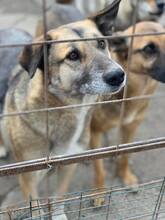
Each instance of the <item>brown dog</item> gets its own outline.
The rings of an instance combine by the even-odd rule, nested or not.
[[[130,73],[128,74],[127,97],[131,97],[145,95],[153,94],[157,85],[157,81],[165,82],[165,35],[160,35],[158,36],[148,36],[138,38],[134,38],[133,44],[132,55],[130,63]],[[90,146],[93,148],[97,148],[101,146],[101,140],[102,134],[110,129],[119,125],[121,103],[111,103],[96,108],[93,115],[91,126],[91,141]],[[144,116],[149,103],[148,99],[135,101],[128,101],[125,105],[124,118],[121,127],[121,143],[126,143],[131,142],[140,123],[144,120]],[[128,49],[130,46],[130,38],[120,38],[110,41],[110,48],[113,59],[114,58],[126,71],[128,59]],[[120,156],[118,163],[118,173],[126,185],[137,184],[137,178],[130,169],[128,162],[128,155]],[[150,32],[157,33],[165,30],[160,24],[152,22],[141,22],[136,25],[136,33],[145,33]],[[96,177],[96,185],[98,189],[104,187],[104,180],[105,176],[103,162],[101,159],[95,161]],[[111,97],[111,99],[118,99],[123,97],[123,90],[121,92]],[[122,33],[128,35],[132,33],[132,26]]]
[[[115,62],[111,59],[107,42],[103,40],[82,42],[71,42],[60,44],[52,44],[48,45],[48,76],[47,85],[45,86],[44,70],[43,49],[43,45],[31,46],[26,46],[23,51],[20,61],[21,66],[11,84],[6,99],[4,113],[18,112],[27,110],[40,109],[45,107],[44,100],[44,89],[47,88],[47,107],[67,106],[67,105],[93,102],[97,99],[98,95],[109,94],[116,92],[124,86],[125,79],[125,75],[122,68]],[[53,154],[69,154],[81,152],[87,148],[89,144],[89,129],[91,114],[91,107],[86,108],[68,109],[57,111],[52,111],[48,113],[48,133],[46,133],[46,116],[45,112],[32,113],[15,117],[3,118],[3,127],[5,135],[8,134],[9,141],[17,161],[22,161],[42,157],[47,155],[50,147]],[[93,37],[100,37],[104,35],[107,24],[116,17],[120,0],[116,0],[104,10],[89,19],[62,26],[56,29],[50,30],[47,34],[47,39],[52,40],[65,40],[74,38]],[[37,189],[39,183],[44,175],[42,170],[37,172],[21,174],[19,178],[21,187],[24,194],[25,199],[28,200],[30,194],[35,198],[39,197]],[[60,186],[59,192],[62,193],[66,192],[68,185],[76,166],[72,165],[61,169],[64,174],[65,179]],[[42,36],[37,40],[43,40]]]

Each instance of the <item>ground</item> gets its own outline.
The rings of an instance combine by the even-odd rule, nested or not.
[[[20,0],[0,0],[0,28],[12,27],[16,27],[21,28],[28,31],[33,35],[36,27],[36,23],[42,11],[39,7],[39,1],[35,0],[28,0],[24,1]],[[131,156],[131,167],[138,177],[140,182],[150,181],[150,180],[159,178],[165,176],[165,149],[159,149],[150,151],[133,154]],[[144,140],[150,138],[163,137],[165,133],[165,116],[164,112],[165,106],[165,96],[158,99],[154,99],[152,100],[148,111],[145,120],[139,128],[136,136],[135,140]],[[0,200],[4,207],[17,201],[22,200],[21,194],[19,190],[17,177],[6,177],[0,178]],[[71,185],[70,191],[75,191],[92,188],[93,184],[93,176],[92,163],[88,164],[84,164],[80,165]],[[115,158],[105,159],[105,165],[107,170],[106,185],[111,186],[121,185],[122,184],[119,178],[115,176]],[[115,136],[115,131],[114,131],[108,135],[108,140],[109,138],[111,144],[114,144],[116,139]],[[6,159],[0,161],[0,165],[9,163],[14,161],[11,154],[6,161]],[[165,92],[165,88],[163,84],[159,84],[158,88],[156,92],[161,93]],[[44,185],[42,189],[44,192]]]

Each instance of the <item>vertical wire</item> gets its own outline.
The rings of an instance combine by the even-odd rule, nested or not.
[[[35,200],[37,201],[37,205],[39,212],[39,216],[40,220],[42,220],[41,216],[41,212],[40,207],[39,199]]]
[[[32,196],[30,194],[29,198],[30,202],[29,201],[30,205],[30,217],[32,220],[33,215],[32,217]]]
[[[44,60],[44,102],[45,108],[48,108],[48,96],[47,92],[48,76],[48,51],[47,44],[45,43],[43,44]],[[47,39],[46,35],[47,31],[47,26],[46,9],[46,0],[42,0],[42,5],[43,21],[44,41],[48,40]],[[49,147],[49,140],[48,138],[49,134],[48,117],[48,111],[44,112],[46,113],[46,138],[48,150],[47,156],[50,152],[49,151],[50,150]]]
[[[46,43],[43,44],[44,60],[44,107],[47,108],[48,108],[48,96],[47,92],[48,78],[48,47]],[[42,5],[43,23],[43,29],[44,41],[48,40],[47,39],[47,20],[46,11],[47,7],[46,0],[42,0]],[[49,161],[50,150],[49,141],[49,114],[47,110],[45,113],[46,135],[46,139],[47,153],[47,161]],[[48,174],[46,179],[47,181],[47,193],[49,196],[50,192],[50,184]],[[48,168],[50,168],[49,166]]]
[[[78,216],[78,220],[82,219],[81,218],[82,204],[82,198],[83,192],[81,192],[80,197],[79,211]]]
[[[7,214],[9,218],[9,220],[12,220],[12,215],[10,209],[7,213]]]
[[[158,218],[158,216],[159,212],[163,197],[165,190],[165,179],[164,177],[162,184],[159,195],[158,194],[158,198],[155,206],[154,212],[152,218],[152,220],[157,220]]]
[[[48,214],[49,220],[52,220],[51,211],[51,203],[49,197],[48,200]]]
[[[110,205],[111,195],[111,191],[109,192],[108,201],[108,206],[107,210],[106,219],[107,220],[109,219],[110,211]]]
[[[123,97],[121,98],[125,99],[127,96],[128,81],[128,77],[130,73],[130,68],[132,53],[132,49],[134,40],[134,36],[131,37],[130,46],[128,50],[128,60],[126,70],[127,77],[126,82],[125,88],[124,86]],[[125,110],[126,102],[122,102],[121,105],[119,120],[118,131],[118,135],[116,149],[117,151],[120,143],[121,144],[122,141],[121,138],[122,131],[121,130],[124,116],[125,112]],[[132,30],[132,34],[134,34],[136,29],[137,12],[139,6],[139,2],[140,1],[136,0],[136,5],[135,10],[133,14],[132,23],[133,28]],[[116,151],[116,160],[118,155],[118,154]]]

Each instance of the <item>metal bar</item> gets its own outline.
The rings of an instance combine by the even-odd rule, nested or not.
[[[55,43],[53,44],[63,43],[74,42],[87,41],[91,41],[105,39],[105,40],[117,38],[128,38],[133,36],[134,37],[141,37],[154,36],[165,35],[165,31],[161,32],[156,33],[152,32],[141,34],[133,34],[125,35],[109,36],[96,37],[90,38],[83,38],[79,39],[75,38],[76,39],[60,40],[53,40],[43,41],[39,41],[28,43],[27,42],[19,44],[0,44],[0,48],[11,47],[23,47],[29,45],[35,45],[46,44],[50,44]]]
[[[127,144],[122,144],[118,146],[118,150],[117,149],[116,151],[116,146],[111,146],[103,148],[99,148],[94,150],[89,150],[79,154],[68,155],[54,156],[49,157],[49,161],[48,158],[41,158],[39,159],[20,162],[15,163],[7,165],[0,166],[0,177],[5,176],[14,175],[26,172],[34,171],[44,169],[48,169],[48,164],[51,166],[67,165],[70,164],[83,162],[85,160],[93,160],[107,157],[116,155],[116,152],[118,151],[118,154],[131,153],[143,151],[156,149],[165,147],[165,137],[161,138],[151,139],[145,141],[135,142]]]
[[[165,177],[164,180],[163,180],[159,195],[158,196],[157,202],[156,203],[154,212],[152,218],[152,220],[157,220],[158,218],[158,216],[160,208],[164,193],[165,189]]]
[[[37,198],[36,202],[37,200],[37,209],[39,212],[40,220],[42,220],[41,217],[41,212],[39,200]]]
[[[49,197],[48,200],[48,212],[49,216],[48,214],[49,220],[52,220],[52,217],[50,213],[51,213],[51,205]],[[42,220],[42,219],[41,218],[41,220]]]
[[[9,218],[9,220],[12,220],[12,212],[11,214],[10,209],[7,213]]]
[[[153,95],[147,95],[131,97],[123,99],[118,99],[105,101],[101,101],[93,103],[83,104],[79,104],[64,106],[55,107],[45,108],[36,109],[32,110],[28,110],[19,112],[8,113],[4,114],[0,114],[0,118],[5,117],[14,116],[27,115],[25,114],[38,113],[47,111],[49,112],[57,110],[71,109],[84,107],[93,106],[102,105],[104,104],[117,103],[130,101],[134,101],[146,99],[150,99],[165,98],[165,93],[159,93],[161,94]]]
[[[82,219],[81,218],[82,204],[82,196],[83,198],[82,194],[83,194],[81,191],[80,198],[79,211],[78,216],[78,220]]]
[[[47,46],[49,45],[45,44],[43,45],[44,61],[44,107],[46,108],[48,107],[48,103],[47,88],[48,78],[47,80],[48,72],[48,53],[47,48],[48,50]],[[42,7],[43,19],[43,23],[44,37],[44,41],[46,41],[46,37],[47,27],[46,22],[47,24],[46,19],[46,1],[44,0],[42,0]],[[47,146],[49,146],[48,141],[48,112],[44,112],[46,113],[45,116],[46,132],[47,142]]]
[[[48,92],[47,94],[48,88],[47,89],[48,85],[48,44],[44,44],[43,46],[44,62],[44,108],[48,108]],[[49,113],[47,110],[44,115],[45,125],[46,144],[47,153],[47,157],[49,157],[50,152],[49,135]],[[47,22],[46,9],[47,7],[46,0],[42,0],[42,5],[43,23],[44,41],[48,40],[47,39],[46,32],[47,34]],[[49,184],[50,186],[49,179],[48,177],[47,180],[47,185],[46,190],[47,188],[47,193],[48,195],[50,190]]]
[[[43,45],[44,59],[44,107],[47,108],[48,108],[48,96],[47,92],[48,76],[48,49],[47,44],[45,44]],[[43,21],[44,38],[44,41],[46,41],[47,24],[46,13],[46,8],[47,8],[46,4],[46,0],[42,0],[42,5]],[[49,133],[48,118],[48,111],[46,111],[45,114],[46,133],[47,145],[49,151],[48,131]]]
[[[123,99],[127,98],[128,77],[129,77],[130,72],[130,68],[132,53],[133,50],[131,49],[133,48],[134,36],[131,37],[130,46],[128,50],[128,59],[126,69],[127,77],[126,81],[126,85],[124,87],[123,95]],[[122,136],[122,126],[124,118],[125,110],[125,106],[126,102],[122,102],[121,105],[119,120],[118,129],[118,133],[117,148],[118,150],[118,145],[121,143],[123,143]],[[135,33],[136,27],[137,11],[139,6],[139,1],[136,1],[136,5],[133,15],[132,24],[133,28],[132,31],[132,35],[136,34]],[[116,160],[117,158],[118,152],[117,154],[116,152]]]
[[[110,205],[111,195],[111,191],[109,192],[108,201],[108,206],[106,216],[106,220],[110,219],[109,218],[110,212]]]
[[[33,215],[32,217],[32,210],[33,212],[32,207],[33,209],[32,204],[32,198],[33,197],[29,196],[30,202],[29,200],[30,208],[30,217],[32,220]]]

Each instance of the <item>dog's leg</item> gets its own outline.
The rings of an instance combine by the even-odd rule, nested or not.
[[[138,182],[138,180],[135,174],[131,171],[128,160],[128,156],[129,155],[125,154],[120,156],[119,157],[117,161],[117,172],[118,174],[122,179],[124,183],[124,184],[129,185],[136,185]],[[121,128],[121,143],[128,143],[132,141],[136,132],[137,129],[142,120],[136,120],[129,124],[125,125],[124,124]]]
[[[65,193],[68,192],[69,185],[72,179],[74,173],[77,167],[77,164],[72,164],[72,165],[61,167],[59,169],[59,174],[57,170],[57,178],[61,179],[58,181],[60,182],[59,185],[57,192],[57,198],[56,196],[57,201],[61,199],[63,199]],[[64,205],[63,203],[59,203],[56,208],[56,211],[52,213],[52,217],[51,215],[52,220],[67,220],[67,217],[64,212]]]
[[[24,197],[26,201],[29,201],[30,198],[32,198],[32,204],[33,210],[32,215],[35,216],[42,216],[44,214],[43,210],[38,207],[39,203],[37,202],[38,196],[38,184],[44,175],[37,175],[42,173],[41,172],[41,171],[36,171],[39,173],[34,172],[28,173],[23,173],[19,175],[19,180],[20,184]],[[46,172],[43,171],[45,174]],[[41,178],[39,178],[40,176]]]
[[[1,132],[0,133],[0,158],[5,158],[6,157],[8,153],[8,149],[5,147],[2,139]]]
[[[66,166],[62,168],[62,172],[64,175],[61,182],[60,186],[58,190],[58,194],[61,195],[63,195],[68,191],[69,185],[72,179],[74,173],[77,167],[77,164],[71,164],[73,165]]]
[[[98,160],[94,160],[95,177],[95,185],[97,189],[101,189],[104,188],[105,180],[105,171],[104,166],[103,159],[96,159]],[[102,134],[101,132],[93,131],[92,129],[91,133],[90,146],[93,150],[94,149],[101,147],[101,140]],[[97,198],[99,199],[95,199],[94,204],[96,206],[101,206],[104,202],[104,198]]]

